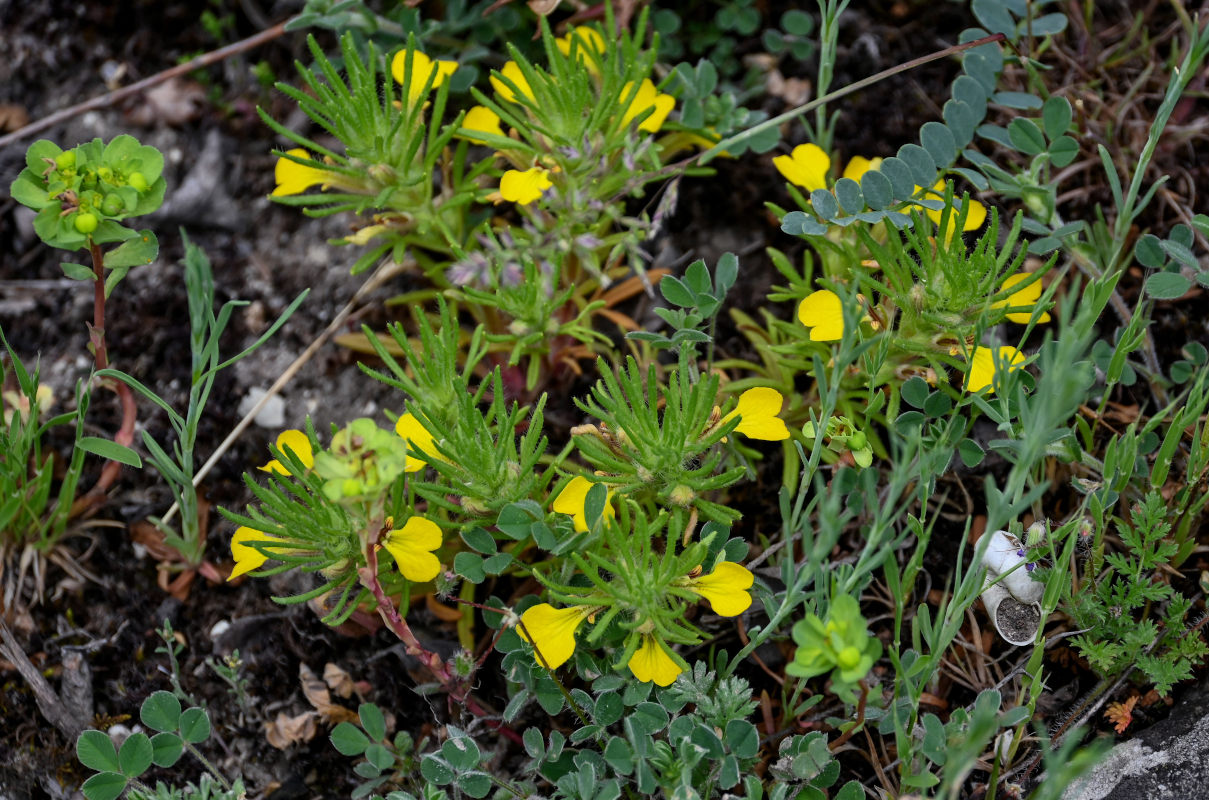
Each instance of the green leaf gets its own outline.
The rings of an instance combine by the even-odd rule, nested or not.
[[[161,767],[171,767],[178,761],[183,752],[183,743],[177,734],[169,732],[162,732],[154,735],[150,739],[153,750],[152,762]]]
[[[94,281],[96,276],[93,269],[82,264],[67,262],[61,262],[60,267],[64,274],[70,279],[84,281]]]
[[[1043,36],[1054,35],[1060,33],[1066,29],[1068,20],[1066,14],[1058,12],[1046,14],[1033,20],[1027,29],[1033,36]]]
[[[627,776],[633,772],[634,766],[634,756],[632,748],[622,737],[614,736],[609,739],[603,753],[604,760],[620,775]]]
[[[115,772],[107,771],[96,774],[85,781],[81,788],[87,800],[115,800],[125,788],[128,781],[126,777]]]
[[[957,143],[953,133],[947,126],[935,121],[931,121],[924,124],[920,130],[921,145],[931,156],[938,167],[945,167],[953,163],[957,154]]]
[[[906,162],[895,156],[884,159],[878,170],[867,172],[866,176],[874,172],[879,172],[889,180],[893,189],[894,197],[898,199],[909,199],[914,193],[916,185],[912,170]],[[862,187],[865,181],[862,177]]]
[[[980,464],[985,455],[985,452],[982,447],[972,440],[965,438],[960,441],[957,446],[958,454],[965,466],[972,468]]]
[[[798,36],[807,36],[814,30],[814,21],[812,16],[800,10],[793,9],[785,12],[782,16],[780,22],[781,28],[787,33]]]
[[[479,748],[472,738],[464,736],[453,736],[442,745],[441,752],[445,760],[456,770],[469,770],[477,768],[482,756]]]
[[[115,461],[138,469],[142,468],[142,461],[138,453],[130,448],[109,440],[96,437],[82,437],[77,441],[77,446],[84,451],[92,453],[108,460]]]
[[[1200,266],[1196,257],[1189,247],[1170,238],[1159,242],[1160,246],[1167,255],[1184,265],[1194,270],[1199,270]]]
[[[447,762],[437,756],[429,754],[424,756],[421,762],[421,773],[426,780],[438,786],[449,785],[454,779],[455,775],[454,771]]]
[[[1032,119],[1017,117],[1008,124],[1008,134],[1012,144],[1016,149],[1028,155],[1036,155],[1046,151],[1045,139],[1041,130]]]
[[[923,408],[925,403],[931,392],[930,388],[926,380],[918,376],[914,376],[904,383],[901,390],[901,398],[916,408]]]
[[[455,573],[472,583],[477,585],[483,582],[486,576],[483,566],[483,557],[475,553],[462,552],[455,555],[453,566]]]
[[[636,728],[641,732],[647,735],[652,735],[662,730],[666,727],[670,719],[668,713],[661,705],[651,702],[644,702],[637,705],[629,718],[634,722]]]
[[[1145,283],[1146,292],[1153,298],[1161,300],[1169,300],[1178,298],[1185,294],[1192,286],[1191,280],[1176,272],[1159,272],[1150,276]]]
[[[620,720],[624,712],[624,705],[620,695],[616,692],[604,692],[597,697],[594,708],[593,716],[597,724],[604,726],[612,725]]]
[[[861,784],[855,780],[850,780],[845,784],[835,796],[834,800],[863,800],[866,796]]]
[[[1045,134],[1052,141],[1067,133],[1072,121],[1072,107],[1066,98],[1052,95],[1044,104],[1042,108],[1042,117]]]
[[[173,732],[179,729],[181,713],[181,703],[171,692],[161,690],[155,692],[143,701],[140,712],[140,717],[143,724],[156,731]]]
[[[40,175],[49,165],[44,159],[55,159],[60,153],[64,152],[58,144],[48,139],[40,139],[31,144],[27,150],[25,158],[26,164],[30,170]]]
[[[669,275],[662,278],[659,282],[659,288],[662,295],[669,303],[682,308],[693,308],[696,304],[695,297],[685,284],[677,278]]]
[[[906,163],[911,172],[912,178],[914,184],[925,188],[930,187],[935,183],[937,171],[936,162],[927,150],[915,144],[905,144],[898,149],[897,157]]]
[[[366,748],[365,755],[369,763],[375,767],[378,771],[384,771],[391,767],[395,764],[395,757],[388,748],[378,743],[373,743]]]
[[[811,208],[822,218],[826,220],[832,220],[837,216],[839,209],[836,197],[830,192],[824,189],[815,189],[810,196]]]
[[[726,724],[725,733],[726,744],[730,751],[740,758],[754,758],[758,755],[760,738],[758,731],[754,725],[747,720],[739,719],[733,719]]]
[[[883,172],[876,170],[870,170],[865,172],[860,181],[860,189],[864,199],[870,208],[876,211],[882,210],[893,203],[894,195],[893,185]]]
[[[473,798],[485,798],[492,788],[491,778],[485,773],[480,771],[472,771],[458,776],[455,780],[456,786],[467,795]]]
[[[360,756],[370,744],[369,738],[356,726],[349,722],[345,721],[335,726],[331,732],[329,739],[337,751],[346,756]]]
[[[1041,100],[1036,96],[1031,94],[1018,92],[996,92],[991,98],[991,102],[1013,109],[1024,110],[1032,110],[1041,108],[1042,104]]]
[[[84,766],[99,772],[109,771],[116,772],[120,769],[117,752],[109,736],[100,730],[86,730],[80,734],[76,746],[77,758]]]
[[[44,181],[30,169],[22,171],[10,186],[10,193],[16,201],[36,211],[56,205],[56,201],[50,198]]]
[[[197,744],[205,741],[210,736],[211,728],[208,716],[204,709],[192,707],[182,712],[180,720],[180,732],[183,740],[192,744]]]
[[[1134,258],[1145,267],[1156,269],[1161,268],[1166,264],[1167,258],[1161,246],[1161,241],[1157,236],[1148,233],[1142,235],[1138,240],[1135,246]]]
[[[956,99],[951,99],[945,103],[942,112],[943,118],[955,140],[955,144],[958,148],[963,147],[970,142],[981,119],[970,106]]]
[[[386,724],[384,716],[381,710],[375,703],[362,703],[358,710],[359,718],[367,736],[374,741],[383,741],[386,737]]]
[[[145,733],[136,732],[129,735],[123,743],[118,755],[121,772],[129,778],[136,778],[143,774],[151,765],[154,757],[154,749],[149,737]]]
[[[857,214],[865,209],[865,200],[860,189],[860,184],[850,178],[841,178],[835,184],[834,191],[841,207],[849,214]]]
[[[1060,167],[1064,167],[1073,162],[1079,153],[1079,147],[1077,141],[1073,138],[1064,134],[1052,142],[1049,148],[1050,159],[1054,166]]]
[[[136,235],[104,255],[104,266],[108,269],[140,266],[150,264],[158,257],[159,249],[158,241],[154,233],[150,230],[139,230]]]
[[[467,530],[461,531],[461,537],[468,546],[480,553],[487,554],[494,554],[497,550],[497,545],[493,536],[486,530],[478,525]]]
[[[781,231],[789,235],[802,236],[817,236],[826,234],[828,227],[801,211],[793,211],[786,214],[782,220]]]
[[[511,553],[506,552],[502,552],[488,557],[483,560],[482,568],[485,574],[490,575],[498,575],[504,572],[513,563],[514,559]]]

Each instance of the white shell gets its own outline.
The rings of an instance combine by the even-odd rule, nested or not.
[[[990,618],[1002,638],[1013,645],[1026,645],[1032,643],[1043,621],[1039,602],[1044,593],[1044,584],[1032,579],[1026,568],[1026,558],[1019,553],[1024,547],[1017,538],[1008,532],[1000,530],[992,533],[981,560],[987,571],[982,598]],[[1019,607],[1031,607],[1037,617],[1037,623],[1030,631],[1006,629],[1001,623],[1000,608],[1006,601],[1008,610],[1025,610]]]

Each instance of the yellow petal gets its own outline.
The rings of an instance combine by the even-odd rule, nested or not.
[[[446,458],[437,450],[434,437],[419,421],[410,411],[399,417],[395,425],[395,433],[407,441],[409,449],[419,451],[433,459],[448,462]],[[404,472],[412,473],[421,470],[427,465],[427,461],[408,454]]]
[[[811,341],[837,341],[843,337],[843,309],[841,299],[831,290],[819,290],[805,297],[798,308],[798,318],[801,323],[811,329],[810,337]]]
[[[276,448],[284,454],[287,450],[293,453],[307,469],[311,469],[314,464],[313,453],[309,439],[305,433],[296,429],[292,429],[281,432],[276,440]],[[292,473],[279,460],[274,459],[259,468],[264,471],[287,475]]]
[[[711,574],[693,580],[690,589],[709,601],[713,611],[721,616],[738,616],[750,607],[752,600],[749,590],[754,582],[752,573],[741,565],[731,562],[721,562]]]
[[[1015,371],[1027,356],[1010,345],[996,348],[976,347],[971,355],[965,388],[974,393],[988,388],[988,394],[995,392],[998,375]]]
[[[650,79],[645,79],[639,85],[635,96],[622,116],[622,128],[649,109],[654,109],[638,126],[639,130],[652,133],[658,132],[674,106],[675,99],[672,95],[659,93]],[[620,97],[623,102],[633,89],[635,83],[631,81],[624,85]]]
[[[392,530],[382,544],[393,557],[400,571],[407,580],[414,582],[425,582],[433,580],[440,573],[440,561],[432,552],[441,547],[442,539],[440,528],[431,521],[419,516],[412,516],[402,529]]]
[[[250,545],[249,542],[256,542],[279,541],[278,539],[262,532],[245,526],[239,526],[232,536],[230,547],[236,565],[226,580],[231,580],[239,576],[259,568],[268,560],[268,556]]]
[[[599,76],[602,57],[606,50],[606,45],[603,37],[597,30],[589,26],[576,26],[565,35],[555,40],[555,45],[564,57],[570,57],[574,41],[577,61],[583,64],[592,75]]]
[[[628,665],[635,678],[643,682],[653,682],[660,686],[667,686],[673,683],[682,670],[666,651],[662,642],[649,635],[644,635],[640,646],[629,660]]]
[[[879,169],[883,161],[882,157],[877,157],[873,159],[868,159],[862,156],[854,156],[847,164],[841,176],[859,182],[862,176],[869,171],[875,171]]]
[[[500,117],[493,110],[481,105],[476,105],[469,110],[463,120],[461,127],[463,131],[474,131],[504,137],[505,133],[501,125]],[[484,140],[464,133],[458,134],[475,144],[485,144]]]
[[[757,387],[743,392],[740,396],[736,408],[722,419],[724,423],[737,416],[742,419],[734,431],[750,438],[771,441],[779,441],[789,438],[789,432],[784,422],[777,416],[782,408],[784,399],[780,392],[769,387]]]
[[[516,628],[521,637],[535,646],[535,661],[555,670],[571,657],[576,646],[575,633],[578,627],[590,612],[590,607],[576,606],[560,609],[555,608],[549,604],[543,603],[530,608],[521,615],[522,626]]]
[[[582,476],[575,476],[562,490],[552,504],[552,510],[557,513],[567,514],[573,517],[574,528],[578,532],[584,532],[588,530],[585,505],[588,492],[595,483]],[[610,501],[614,492],[610,488],[606,495],[606,504],[602,515],[607,518],[613,518],[615,513]]]
[[[431,77],[432,84],[428,91],[436,89],[457,70],[458,65],[456,61],[440,60],[435,62],[425,54],[419,51],[411,51],[411,80],[407,90],[409,105],[414,105],[426,94],[425,86]],[[394,78],[401,85],[407,83],[408,71],[407,66],[408,50],[404,49],[395,54],[392,60],[391,71]]]
[[[962,231],[970,231],[978,229],[985,222],[987,215],[986,207],[978,201],[971,199]],[[943,233],[943,239],[946,244],[951,241],[954,231],[956,218],[961,207],[961,198],[955,195],[953,208],[949,213],[949,220]],[[940,226],[944,212],[943,208],[938,210],[925,208],[925,214],[935,225]],[[944,179],[939,179],[931,190],[942,198],[946,189]]]
[[[504,200],[524,205],[535,201],[541,197],[543,191],[553,185],[549,179],[549,170],[539,167],[534,167],[523,172],[516,170],[509,170],[502,175],[499,191]]]
[[[827,175],[831,165],[830,157],[819,147],[811,142],[796,146],[791,154],[773,157],[774,165],[788,181],[809,191],[827,188]]]
[[[531,88],[518,64],[513,61],[508,61],[500,71],[500,74],[514,85],[521,95],[533,102],[534,96]],[[502,80],[492,75],[489,80],[499,97],[508,102],[518,102],[515,92]]]
[[[1040,279],[1033,280],[1033,276],[1028,273],[1017,273],[1006,278],[1000,288],[1000,292],[1008,290],[1023,282],[1032,280],[1031,284],[1009,296],[1006,300],[1002,300],[992,304],[992,308],[1025,307],[1034,307],[1042,294],[1042,287]],[[1027,324],[1032,318],[1031,312],[1015,312],[1006,314],[1006,318],[1010,321],[1021,324]],[[1038,319],[1040,323],[1050,322],[1051,318],[1048,312],[1042,312]]]
[[[279,157],[275,167],[275,178],[277,186],[270,195],[275,196],[283,196],[300,194],[313,186],[331,182],[331,173],[306,164],[301,164],[283,157]],[[287,155],[305,159],[310,158],[310,154],[303,148],[294,148],[286,151]]]

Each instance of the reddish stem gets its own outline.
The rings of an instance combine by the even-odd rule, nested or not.
[[[520,735],[498,720],[489,719],[490,715],[467,691],[467,682],[457,677],[441,657],[423,646],[400,614],[378,580],[377,557],[381,537],[386,530],[385,526],[371,537],[366,549],[366,566],[357,570],[362,584],[369,589],[377,601],[379,614],[388,627],[405,645],[407,653],[417,658],[434,676],[446,691],[451,704],[460,704],[473,714],[483,719],[491,727],[515,743],[523,746],[523,740]]]
[[[96,370],[106,369],[109,363],[105,334],[106,300],[103,252],[98,244],[90,240],[89,245],[94,271],[94,317],[89,329],[89,336],[94,355]],[[127,447],[133,445],[137,408],[131,389],[122,381],[105,380],[101,383],[117,393],[122,411],[122,420],[120,428],[113,438],[115,442]],[[122,466],[120,462],[111,460],[105,465],[97,482],[85,496],[79,499],[73,508],[73,513],[100,502],[101,497],[116,481]]]

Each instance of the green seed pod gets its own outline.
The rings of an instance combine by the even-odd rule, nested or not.
[[[144,175],[140,172],[137,171],[130,174],[127,179],[127,183],[139,192],[141,193],[146,191],[150,187]]]
[[[114,192],[105,196],[101,206],[101,211],[108,216],[114,216],[124,211],[125,205],[121,197]]]
[[[96,216],[89,212],[78,212],[74,220],[74,226],[78,232],[87,235],[92,233],[97,229],[99,222]]]
[[[55,159],[56,164],[59,169],[65,170],[73,168],[76,164],[76,154],[75,150],[67,150],[60,153]]]

